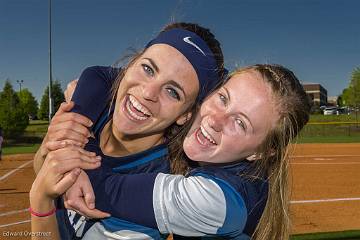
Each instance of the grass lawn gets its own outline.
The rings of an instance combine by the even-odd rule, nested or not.
[[[354,122],[356,121],[356,116],[355,114],[347,115],[329,115],[313,114],[315,115],[311,115],[310,118],[309,122],[311,123],[312,122]],[[357,120],[360,121],[360,113],[358,114],[358,118]]]
[[[360,230],[355,230],[351,231],[335,232],[323,233],[319,233],[303,234],[295,235],[291,236],[290,240],[346,240],[359,240],[360,238]]]
[[[309,123],[306,125],[299,135],[298,143],[341,143],[360,142],[360,113],[358,117],[358,121],[356,121],[356,114],[350,115],[311,115]]]
[[[3,148],[3,155],[17,154],[28,153],[35,153],[38,149],[40,147],[40,143],[37,143],[33,144],[26,144],[14,145],[6,147]]]
[[[39,137],[44,137],[47,131],[49,122],[48,121],[36,120],[32,120],[25,130],[24,136],[30,136],[35,137],[33,136]]]
[[[23,136],[18,139],[14,140],[8,140],[3,146],[3,154],[6,155],[12,154],[31,153],[35,153],[38,149],[41,143],[42,138],[44,137],[47,131],[48,127],[48,121],[36,120],[32,120],[34,121],[30,121],[30,123],[25,130]]]
[[[298,138],[297,143],[351,143],[360,142],[360,136],[305,136]]]

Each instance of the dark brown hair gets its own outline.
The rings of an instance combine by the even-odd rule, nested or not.
[[[182,145],[187,132],[190,127],[193,120],[196,114],[198,107],[199,103],[193,103],[187,111],[192,113],[192,117],[182,126],[180,126],[174,123],[166,129],[164,135],[168,143],[169,153],[169,157],[171,168],[171,173],[180,174],[184,174],[188,169],[188,161],[185,161],[182,154],[178,155],[180,152],[182,153]],[[177,22],[171,23],[165,26],[161,31],[166,31],[171,29],[178,28],[184,29],[195,33],[205,41],[211,50],[213,54],[217,64],[219,77],[223,79],[224,73],[224,63],[223,54],[220,45],[219,41],[215,39],[215,37],[210,31],[210,30],[199,25],[194,23]],[[142,56],[146,49],[140,51],[125,57],[125,58],[129,59],[128,63],[121,70],[117,78],[112,87],[112,102],[114,102],[116,98],[115,98],[122,79],[126,73],[128,68],[133,65],[136,60]]]

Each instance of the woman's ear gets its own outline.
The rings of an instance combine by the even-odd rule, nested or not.
[[[249,161],[255,161],[263,158],[264,154],[263,153],[259,154],[260,153],[254,153],[254,154],[247,157],[246,159]],[[269,154],[270,156],[274,156],[276,153],[276,151],[275,150],[271,150]]]
[[[254,153],[254,154],[247,157],[245,158],[249,161],[255,161],[261,159],[261,155],[260,155],[256,153]]]
[[[191,119],[192,113],[190,112],[188,112],[182,115],[176,120],[176,124],[179,125],[183,125],[188,121]]]

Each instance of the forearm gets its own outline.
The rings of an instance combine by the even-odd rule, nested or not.
[[[34,240],[48,240],[46,239],[56,240],[60,239],[57,223],[56,216],[54,213],[49,216],[43,217],[39,217],[32,214],[31,217],[31,229],[32,235],[31,239]],[[34,194],[30,193],[30,205],[33,211],[40,213],[44,213],[52,211],[55,207],[54,201],[50,199],[38,199]]]
[[[43,151],[44,145],[47,140],[47,135],[46,135],[40,147],[36,153],[34,157],[33,166],[36,175],[37,175],[41,168],[44,162],[46,155],[44,155]]]
[[[110,213],[112,216],[152,228],[158,229],[163,233],[172,233],[187,236],[203,236],[218,232],[222,234],[240,234],[242,231],[246,222],[247,211],[242,198],[234,189],[227,184],[207,176],[191,176],[187,178],[181,175],[159,174],[141,174],[125,175],[112,173],[107,175],[96,187],[96,208]],[[227,210],[236,214],[226,219]]]
[[[101,168],[89,171],[86,171],[88,175],[94,190],[96,198],[95,207],[100,210],[111,214],[112,216],[153,228],[157,227],[154,215],[152,198],[154,183],[157,173],[152,173],[136,174],[130,175],[114,173],[102,166]]]

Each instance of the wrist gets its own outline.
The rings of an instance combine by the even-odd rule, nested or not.
[[[30,190],[30,208],[35,212],[42,213],[46,213],[50,211],[55,208],[55,204],[54,199],[51,198],[44,195],[39,194],[40,191],[36,191],[36,192],[32,190]]]
[[[57,209],[55,208],[57,207],[52,208],[50,211],[44,212],[40,212],[36,210],[34,210],[30,205],[30,208],[28,209],[31,215],[33,216],[42,218],[43,217],[49,217],[55,214]]]
[[[36,200],[32,199],[34,200],[30,200],[30,208],[31,208],[33,212],[40,213],[40,215],[44,213],[48,213],[55,209],[55,204],[54,200],[44,201],[40,200]]]

